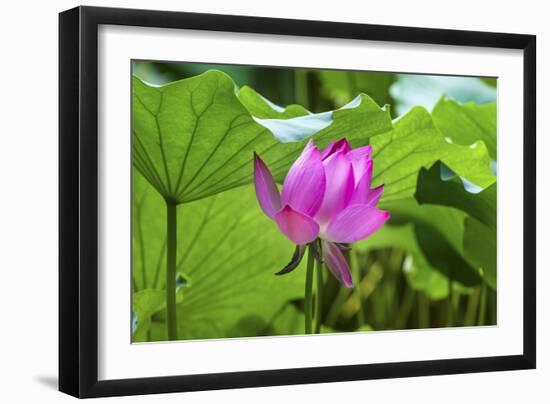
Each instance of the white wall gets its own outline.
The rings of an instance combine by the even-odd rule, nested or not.
[[[2,11],[0,76],[1,80],[0,167],[1,194],[0,201],[0,306],[2,310],[0,325],[0,400],[7,403],[30,402],[68,402],[70,398],[56,391],[57,349],[57,12],[79,4],[68,0],[52,2],[28,1],[4,1]],[[364,402],[395,402],[403,400],[428,403],[505,402],[526,399],[530,403],[548,402],[550,395],[544,383],[550,380],[549,322],[546,310],[550,305],[550,276],[546,268],[550,259],[550,236],[545,229],[550,223],[549,212],[542,207],[548,206],[550,196],[545,175],[550,170],[550,158],[538,152],[538,262],[542,263],[538,272],[538,370],[528,371],[432,377],[194,393],[110,399],[116,402],[184,402],[191,403],[224,402],[291,402],[308,401],[332,403],[348,399]],[[530,33],[538,35],[538,147],[541,151],[550,149],[550,125],[545,118],[550,106],[549,98],[543,96],[543,90],[550,90],[550,27],[547,22],[548,12],[544,8],[545,2],[526,0],[515,2],[464,0],[460,2],[393,0],[375,2],[344,0],[333,2],[281,0],[271,2],[254,0],[203,0],[196,2],[111,0],[107,1],[89,1],[89,5],[161,9],[400,25]]]

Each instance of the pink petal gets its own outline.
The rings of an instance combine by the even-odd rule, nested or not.
[[[335,142],[330,143],[322,152],[321,155],[322,159],[324,160],[331,155],[337,152],[337,151],[341,151],[345,154],[349,152],[351,148],[349,144],[345,138],[339,140]]]
[[[323,162],[326,178],[326,188],[322,204],[315,217],[319,223],[326,223],[335,215],[344,209],[348,204],[353,194],[355,182],[351,163],[347,157],[341,150],[327,157]]]
[[[280,212],[275,215],[275,219],[280,229],[287,238],[296,244],[301,245],[309,243],[317,238],[319,231],[319,226],[312,218],[292,209],[290,206],[286,205]]]
[[[365,204],[369,196],[370,192],[370,188],[372,176],[372,168],[373,164],[371,159],[367,163],[365,171],[363,175],[356,184],[354,192],[352,197],[348,205],[357,204]]]
[[[290,205],[294,209],[307,215],[313,217],[320,207],[324,196],[326,184],[325,171],[323,167],[320,153],[310,140],[299,158],[294,162],[287,175],[282,188],[281,199],[282,205]]]
[[[347,155],[353,164],[354,174],[357,182],[361,179],[366,172],[368,168],[369,161],[372,161],[372,146],[368,145],[370,146],[366,146],[351,150]]]
[[[322,241],[323,253],[327,266],[331,272],[336,278],[339,281],[347,287],[352,289],[353,285],[350,269],[348,265],[343,254],[338,246],[328,241],[324,240]]]
[[[277,212],[281,210],[281,202],[279,192],[272,175],[264,163],[256,153],[254,153],[254,181],[257,199],[264,213],[271,218],[273,218]]]
[[[366,145],[368,146],[359,147],[352,150],[347,153],[351,160],[367,157],[371,159],[372,159],[372,146],[370,145]]]
[[[389,212],[379,210],[372,206],[368,205],[350,205],[330,221],[323,237],[330,241],[342,243],[351,243],[368,237],[376,231],[388,220],[390,216]]]
[[[364,203],[365,204],[374,207],[377,205],[382,194],[383,193],[384,185],[380,185],[380,186],[370,190],[367,198]]]

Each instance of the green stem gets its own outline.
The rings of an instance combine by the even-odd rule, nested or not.
[[[394,329],[398,330],[405,329],[408,323],[408,320],[410,316],[411,311],[413,307],[416,295],[413,289],[409,287],[407,287],[404,293],[403,302],[402,300],[401,306],[395,319]]]
[[[334,298],[325,318],[325,323],[327,327],[333,327],[338,319],[339,313],[342,306],[349,294],[349,289],[344,287],[338,282],[338,289],[336,297]]]
[[[476,319],[480,297],[480,288],[475,288],[471,293],[469,297],[464,320],[464,325],[468,326],[472,326],[476,325]]]
[[[294,81],[295,97],[296,103],[302,105],[308,109],[311,109],[311,106],[309,102],[308,76],[308,71],[304,69],[294,69]]]
[[[314,266],[313,268],[314,260],[313,245],[309,245],[306,277],[305,290],[304,308],[305,314],[305,334],[312,334],[312,312],[313,296],[312,292],[313,286],[313,274]]]
[[[167,246],[166,251],[167,255],[166,286],[166,298],[167,320],[167,331],[169,340],[178,340],[177,329],[176,302],[176,263],[177,229],[177,205],[171,203],[167,203]]]
[[[496,294],[494,290],[488,289],[487,292],[487,301],[489,312],[488,325],[496,325],[497,321],[497,307]]]
[[[423,292],[418,292],[418,328],[430,328],[430,303],[428,299]]]
[[[479,311],[478,324],[476,325],[480,326],[485,325],[487,300],[487,291],[485,283],[483,282],[481,286],[480,299]]]
[[[454,325],[454,317],[453,296],[453,278],[451,270],[449,273],[448,284],[448,303],[447,301],[448,306],[448,310],[447,327],[453,327]]]
[[[156,263],[155,272],[154,276],[153,287],[158,289],[162,288],[162,282],[160,278],[161,271],[163,262],[166,255],[166,239],[165,239],[159,255]]]
[[[355,287],[355,291],[357,299],[358,311],[357,315],[358,321],[358,328],[362,327],[366,323],[365,318],[365,314],[363,306],[363,300],[361,286],[361,282],[362,280],[361,275],[361,271],[357,254],[356,250],[350,250],[350,261],[353,278],[353,280]]]
[[[316,260],[317,274],[317,295],[315,325],[315,334],[320,334],[321,333],[323,300],[323,289],[324,285],[323,278],[323,264],[321,260]],[[320,250],[319,253],[322,257],[322,253]]]

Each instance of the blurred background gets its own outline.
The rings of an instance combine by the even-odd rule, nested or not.
[[[482,284],[468,288],[457,282],[451,282],[430,263],[424,262],[421,254],[411,254],[411,249],[401,248],[381,243],[358,243],[353,250],[346,253],[356,279],[361,279],[357,287],[351,290],[343,287],[330,275],[327,279],[324,292],[323,318],[327,329],[337,331],[406,329],[457,326],[492,325],[497,323],[496,291]],[[133,74],[149,84],[159,85],[194,76],[211,69],[221,70],[229,75],[239,87],[248,85],[277,105],[301,104],[314,113],[340,108],[360,93],[366,93],[381,106],[389,104],[393,119],[403,115],[413,106],[423,106],[430,111],[443,95],[462,103],[473,102],[477,104],[493,103],[496,99],[496,78],[486,78],[387,73],[379,72],[321,70],[187,63],[159,63],[147,61],[133,61]],[[283,322],[289,310],[302,310],[302,299],[289,302],[276,313],[271,323],[276,324],[279,316]],[[257,334],[270,335],[271,331],[265,330]],[[301,322],[296,328],[300,332]]]
[[[150,84],[161,85],[177,80],[198,75],[210,69],[215,69],[227,73],[239,87],[248,85],[277,105],[284,106],[296,103],[304,106],[312,112],[321,112],[341,107],[362,92],[369,95],[381,106],[390,104],[393,117],[405,114],[413,105],[422,105],[430,111],[440,98],[445,95],[462,103],[473,102],[480,104],[496,102],[496,78],[486,78],[406,74],[380,72],[323,70],[301,69],[191,63],[161,63],[146,61],[133,61],[133,74]]]

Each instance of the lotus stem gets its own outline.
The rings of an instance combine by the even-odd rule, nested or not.
[[[356,250],[350,250],[350,260],[352,273],[354,280],[356,299],[357,297],[358,313],[357,311],[358,328],[361,328],[366,323],[365,319],[365,315],[363,305],[363,300],[361,286],[361,280],[362,282],[361,274],[361,270],[358,257]]]
[[[454,325],[454,307],[453,302],[454,298],[453,287],[453,274],[451,269],[449,269],[448,278],[448,300],[447,304],[448,306],[447,308],[448,310],[447,327],[453,327]]]
[[[176,256],[177,252],[176,248],[177,244],[177,204],[167,203],[167,245],[166,252],[167,256],[166,271],[166,298],[167,320],[167,330],[168,340],[178,340],[177,329],[176,302]]]
[[[480,326],[485,325],[486,315],[487,295],[487,291],[486,286],[484,281],[482,281],[480,295],[479,316],[477,325]]]
[[[323,288],[324,284],[323,277],[323,263],[320,258],[317,258],[316,262],[317,282],[317,299],[316,306],[315,329],[315,333],[320,335],[321,331],[322,320],[323,296]],[[319,257],[323,256],[319,246]]]
[[[313,295],[312,291],[313,287],[314,256],[314,248],[313,244],[309,244],[308,253],[307,270],[306,274],[305,293],[304,305],[305,317],[305,334],[312,334],[312,317]]]

